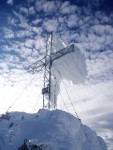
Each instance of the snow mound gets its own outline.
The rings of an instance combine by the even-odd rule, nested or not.
[[[28,139],[32,143],[36,145],[40,144],[45,145],[45,149],[44,147],[41,149],[48,150],[107,150],[106,144],[105,143],[103,139],[97,136],[95,132],[93,131],[88,127],[82,124],[77,118],[70,114],[60,110],[54,110],[50,111],[45,109],[41,109],[38,113],[39,114],[30,114],[24,113],[14,112],[7,114],[7,117],[1,117],[0,122],[0,150],[10,150],[8,149],[14,150],[18,150],[19,146],[20,148],[24,142],[24,139]]]

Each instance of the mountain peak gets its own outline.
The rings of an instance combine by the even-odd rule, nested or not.
[[[79,119],[68,113],[64,111],[58,110],[53,110],[51,111],[46,109],[42,109],[36,114],[29,114],[21,112],[13,112],[9,113],[10,118],[9,120],[3,119],[0,122],[0,148],[1,150],[5,150],[9,149],[14,150],[19,149],[22,145],[23,144],[25,139],[27,139],[27,144],[28,148],[30,143],[36,145],[34,146],[43,145],[43,150],[59,150],[57,149],[68,150],[107,150],[106,145],[104,141],[101,137],[97,136],[97,134],[88,127],[82,124]]]

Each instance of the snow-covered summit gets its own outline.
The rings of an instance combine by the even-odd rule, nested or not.
[[[44,150],[107,150],[106,144],[105,143],[103,139],[97,136],[95,132],[93,131],[88,127],[82,124],[77,118],[70,114],[60,110],[54,110],[50,111],[45,109],[41,109],[38,113],[39,114],[30,114],[17,112],[13,112],[6,115],[8,116],[2,116],[0,120],[0,150],[10,150],[8,149],[14,150],[18,150],[19,146],[20,148],[24,142],[24,139],[28,139],[32,143],[36,145],[40,144],[40,143],[44,145],[45,143],[45,148],[43,147]]]

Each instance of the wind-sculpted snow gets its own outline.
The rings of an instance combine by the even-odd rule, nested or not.
[[[51,103],[51,107],[54,108],[54,104],[53,99],[54,101],[54,95],[56,95],[56,102],[55,102],[57,105],[57,99],[59,92],[60,87],[60,83],[64,81],[62,80],[67,80],[72,82],[74,84],[84,84],[84,82],[86,78],[87,74],[87,70],[86,66],[85,59],[82,53],[79,49],[78,47],[77,47],[73,44],[70,45],[52,54],[51,61],[52,59],[52,75],[56,76],[55,77],[56,86],[55,87],[54,82],[52,79],[51,86],[52,87],[51,94],[51,100],[50,98]]]
[[[21,147],[24,141],[24,139],[28,139],[29,140],[33,143],[37,144],[41,143],[46,145],[48,146],[48,150],[98,150],[107,150],[106,145],[103,139],[97,136],[95,132],[93,131],[88,127],[82,124],[79,119],[76,118],[72,115],[63,111],[59,110],[55,110],[51,111],[45,109],[41,109],[37,114],[31,114],[15,112],[10,113],[5,116],[6,117],[2,116],[0,120],[0,150],[18,150],[18,147]]]
[[[55,72],[56,76],[56,78],[59,78],[59,72],[60,74],[64,79],[69,80],[73,82],[73,84],[83,84],[85,79],[87,75],[87,71],[86,66],[85,59],[83,55],[79,49],[73,44],[71,45],[70,46],[71,49],[71,46],[73,46],[73,48],[72,52],[70,52],[66,54],[65,53],[66,49],[65,47],[65,51],[61,52],[65,54],[64,55],[58,59],[54,60],[53,65],[53,71]],[[60,51],[55,54],[59,55]],[[67,49],[69,47],[68,45]]]

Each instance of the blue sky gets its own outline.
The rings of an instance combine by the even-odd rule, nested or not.
[[[66,1],[24,0],[26,1],[18,0],[5,0],[0,3],[0,83],[0,87],[1,95],[0,93],[1,113],[2,113],[10,106],[15,99],[31,81],[30,86],[24,93],[23,97],[20,97],[18,101],[21,101],[16,104],[15,109],[18,110],[32,112],[30,109],[31,104],[35,105],[40,93],[40,88],[42,84],[43,79],[41,75],[32,75],[27,72],[26,67],[36,61],[43,57],[45,50],[45,43],[47,32],[54,31],[64,42],[67,45],[71,43],[75,43],[83,53],[86,61],[87,66],[88,74],[85,86],[81,87],[77,87],[75,86],[68,89],[72,95],[73,103],[75,98],[76,100],[75,105],[77,106],[77,110],[84,122],[85,123],[90,126],[105,138],[107,142],[112,144],[113,138],[113,110],[112,112],[113,104],[113,36],[113,2],[109,0],[86,0]],[[24,103],[24,107],[20,106],[20,102],[21,103]],[[24,109],[26,105],[28,105],[28,109]],[[73,94],[77,91],[75,95]],[[60,103],[59,106],[60,109]]]

